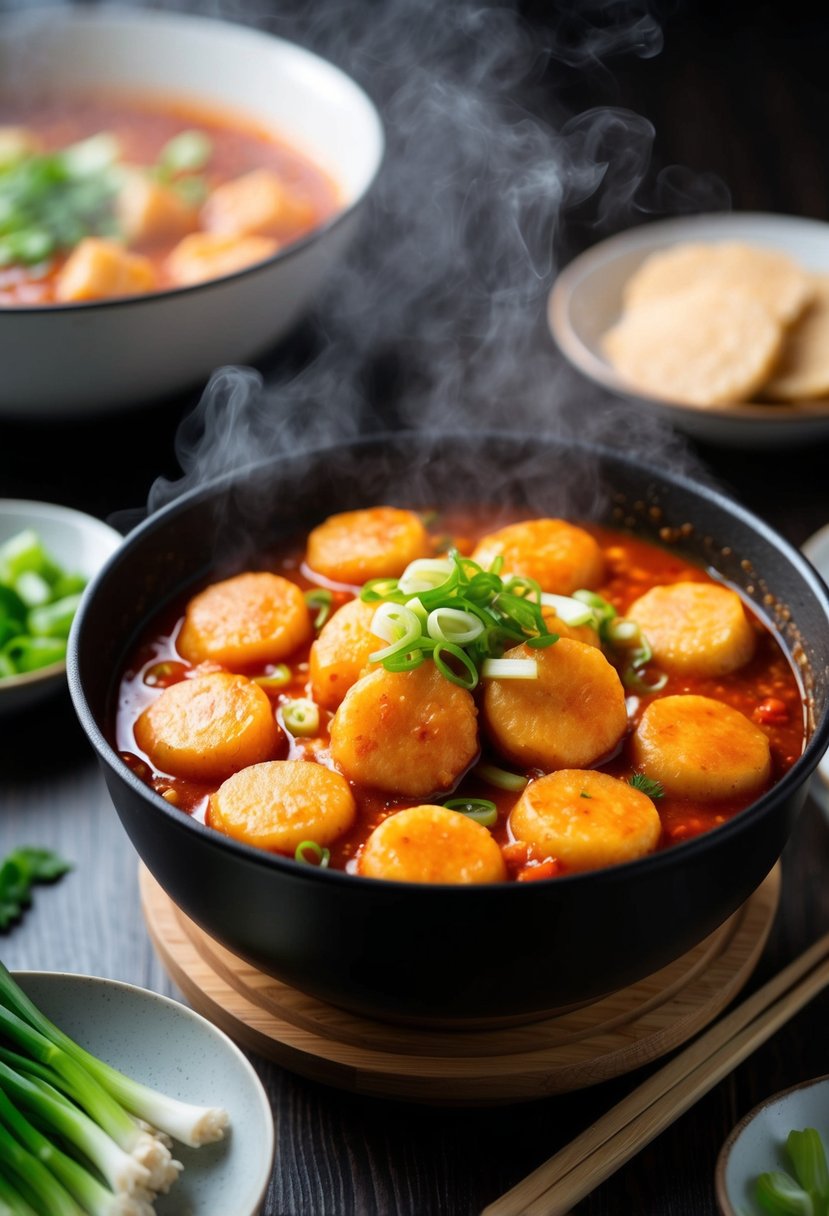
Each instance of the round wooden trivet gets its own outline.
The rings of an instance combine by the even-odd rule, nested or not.
[[[636,984],[584,1007],[529,1024],[478,1030],[436,1030],[399,1026],[362,1018],[310,997],[260,972],[225,949],[188,919],[141,865],[139,877],[143,911],[151,939],[170,976],[194,1008],[246,1048],[310,1079],[362,1094],[440,1105],[487,1105],[523,1101],[583,1088],[639,1068],[682,1044],[713,1020],[745,985],[762,953],[778,905],[780,877],[777,865],[749,900],[721,927],[682,958]]]

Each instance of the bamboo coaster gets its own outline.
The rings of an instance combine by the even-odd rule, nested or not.
[[[780,869],[777,865],[753,895],[727,922],[687,954],[648,978],[587,1006],[528,1024],[477,1030],[432,1030],[376,1022],[326,1004],[260,972],[224,948],[187,919],[142,864],[139,873],[142,906],[150,937],[165,968],[192,1006],[242,1046],[312,1080],[367,1095],[441,1105],[491,1105],[529,1100],[584,1088],[637,1069],[676,1048],[712,1021],[733,999],[748,980],[765,946],[779,901]]]

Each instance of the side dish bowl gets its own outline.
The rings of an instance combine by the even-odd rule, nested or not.
[[[584,375],[629,403],[636,410],[652,413],[698,439],[728,446],[762,448],[802,444],[829,437],[829,401],[785,405],[753,403],[705,407],[691,405],[637,390],[621,376],[602,349],[602,336],[620,319],[625,284],[648,256],[687,243],[740,242],[785,254],[811,272],[823,274],[829,271],[829,225],[820,221],[787,215],[736,212],[695,215],[646,223],[617,234],[594,245],[573,259],[556,278],[548,301],[548,320],[553,338],[566,358]]]
[[[758,1176],[766,1172],[782,1170],[791,1176],[794,1172],[786,1151],[786,1142],[789,1132],[812,1128],[817,1131],[825,1147],[829,1145],[829,1075],[803,1082],[768,1098],[746,1114],[729,1135],[718,1156],[715,1174],[716,1195],[721,1216],[762,1216],[763,1208],[756,1203],[754,1192]]]
[[[67,573],[80,575],[90,581],[124,539],[119,532],[94,516],[57,504],[17,499],[0,499],[0,545],[28,529],[37,534],[44,548]],[[0,681],[0,715],[21,712],[64,687],[66,682],[66,662],[62,659],[34,671],[3,677]]]
[[[360,209],[383,158],[384,140],[380,116],[366,93],[337,67],[305,49],[255,29],[214,18],[130,9],[65,6],[24,10],[5,18],[0,33],[0,80],[30,91],[34,82],[61,96],[92,92],[186,102],[248,118],[269,129],[318,165],[336,184],[342,204],[332,218],[266,260],[220,278],[147,295],[79,303],[1,308],[0,351],[4,372],[0,394],[0,414],[18,418],[89,415],[116,410],[174,394],[204,380],[217,365],[249,362],[282,338],[306,311],[313,297],[355,233]]]
[[[155,1202],[158,1216],[222,1216],[255,1216],[261,1209],[271,1176],[275,1142],[273,1119],[266,1092],[245,1054],[219,1029],[180,1002],[141,987],[99,977],[57,972],[15,971],[14,979],[47,1017],[84,1048],[133,1079],[181,1101],[222,1108],[228,1112],[229,1130],[222,1140],[193,1149],[176,1142],[173,1154],[184,1167],[173,1188]]]
[[[810,564],[768,526],[719,492],[599,447],[511,433],[467,435],[380,435],[336,449],[319,449],[257,464],[187,494],[138,525],[96,580],[70,635],[69,679],[76,712],[101,761],[113,803],[138,853],[164,890],[198,925],[239,956],[305,992],[366,1015],[415,1022],[469,1023],[531,1018],[587,1002],[639,980],[687,952],[739,908],[775,865],[806,795],[807,784],[829,737],[829,598]],[[635,861],[592,872],[526,883],[433,886],[377,880],[300,864],[232,841],[176,809],[142,783],[122,760],[110,741],[119,672],[142,627],[162,607],[213,572],[242,568],[259,553],[332,514],[385,501],[422,508],[502,504],[537,513],[609,522],[658,542],[673,528],[677,549],[739,587],[778,633],[804,683],[814,729],[803,753],[780,781],[747,809],[701,836]]]

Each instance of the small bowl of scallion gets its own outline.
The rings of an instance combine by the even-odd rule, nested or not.
[[[0,714],[20,712],[65,686],[66,672],[65,655],[70,628],[86,586],[122,542],[122,535],[104,522],[83,512],[57,504],[15,499],[0,499]]]
[[[722,1216],[823,1216],[829,1207],[829,1076],[808,1080],[770,1097],[750,1111],[733,1130],[720,1151],[715,1176],[717,1202]]]

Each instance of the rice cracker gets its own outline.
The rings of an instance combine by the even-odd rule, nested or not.
[[[787,402],[811,400],[829,395],[829,275],[814,275],[813,279],[815,294],[812,304],[795,324],[786,334],[780,358],[769,381],[764,387],[763,396],[772,400]]]
[[[790,324],[800,316],[815,294],[813,279],[796,261],[781,252],[741,242],[727,241],[714,243],[684,243],[650,255],[633,274],[626,284],[623,298],[626,306],[634,306],[666,297],[705,283],[721,289],[740,289],[764,305],[784,325]]]
[[[779,319],[745,291],[727,290],[719,283],[708,283],[673,292],[668,300],[662,297],[626,309],[618,323],[604,335],[604,350],[617,369],[634,386],[653,395],[700,406],[715,406],[745,401],[766,382],[782,350],[784,329]]]

